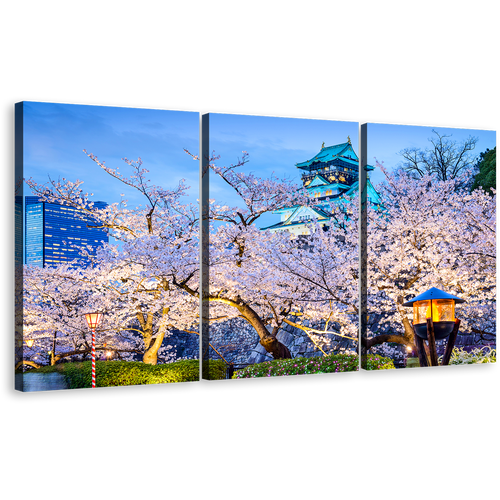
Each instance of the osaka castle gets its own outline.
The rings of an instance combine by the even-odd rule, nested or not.
[[[335,204],[342,209],[343,202],[357,195],[359,188],[359,159],[353,149],[349,136],[348,142],[331,146],[322,145],[321,150],[313,158],[295,165],[298,169],[302,170],[301,180],[309,196],[315,199],[317,203],[313,206],[301,206],[297,205],[272,212],[281,215],[281,222],[261,229],[273,232],[286,230],[296,235],[306,235],[310,232],[308,223],[314,220],[326,230],[330,224],[331,212],[331,205]],[[380,197],[368,178],[367,183],[367,197],[369,202],[376,205],[380,205]],[[374,167],[367,164],[367,178]]]

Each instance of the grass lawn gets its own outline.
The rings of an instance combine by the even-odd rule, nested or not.
[[[171,383],[194,381],[199,380],[199,360],[185,360],[172,363],[156,365],[151,365],[140,362],[114,361],[96,361],[96,387],[102,387]],[[38,373],[47,373],[58,372],[65,376],[70,388],[91,388],[91,361],[72,363],[63,363],[52,366],[45,366],[29,372]],[[210,374],[212,380],[224,378],[226,369],[224,361],[210,362]]]

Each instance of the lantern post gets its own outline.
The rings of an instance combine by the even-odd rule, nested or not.
[[[92,388],[96,388],[95,365],[95,332],[96,328],[100,321],[103,315],[104,314],[96,312],[94,313],[89,313],[85,315],[88,326],[92,333]]]
[[[402,306],[413,307],[413,328],[415,340],[420,366],[429,366],[429,361],[426,353],[424,339],[428,342],[429,357],[431,366],[439,366],[436,345],[436,340],[448,339],[447,345],[445,351],[441,364],[448,365],[457,336],[460,323],[460,320],[455,318],[455,304],[464,303],[465,300],[433,287],[427,291],[404,303]]]

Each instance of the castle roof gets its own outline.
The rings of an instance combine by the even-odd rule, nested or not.
[[[368,177],[366,186],[367,192],[367,198],[369,198],[372,203],[377,204],[381,202],[380,196],[372,184]],[[359,188],[359,182],[357,181],[351,185],[347,191],[341,193],[343,197],[348,198],[352,197],[358,194]]]
[[[312,165],[315,163],[326,163],[333,160],[338,159],[357,168],[359,167],[359,159],[354,150],[350,141],[348,142],[344,142],[341,144],[336,144],[333,146],[323,146],[320,152],[309,160],[298,163],[294,165],[302,170],[310,170]],[[366,170],[375,170],[375,168],[371,165],[366,165]]]
[[[305,225],[305,222],[296,218],[300,210],[307,208],[297,205],[291,214],[287,218],[287,219],[267,227],[261,228],[261,230],[274,229],[278,228],[295,226],[300,225]],[[324,210],[320,207],[316,206],[308,206],[307,209],[317,214],[317,220],[325,220],[330,218],[330,214]]]
[[[339,194],[344,191],[349,190],[351,186],[337,181],[337,180],[332,181],[326,180],[324,176],[320,175],[316,175],[312,181],[308,184],[305,187],[308,192],[315,191],[319,189],[324,192],[325,192],[329,189],[338,191],[338,195]]]
[[[325,163],[336,159],[340,159],[352,165],[358,166],[359,160],[352,147],[352,145],[349,140],[348,142],[322,148],[319,153],[309,160],[301,163],[297,163],[295,167],[302,169],[307,170],[315,163],[320,162]]]

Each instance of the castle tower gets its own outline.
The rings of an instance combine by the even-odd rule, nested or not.
[[[281,222],[262,229],[274,232],[285,230],[297,235],[305,235],[309,234],[308,222],[316,218],[321,227],[327,228],[330,222],[331,211],[331,204],[342,206],[342,200],[355,196],[359,189],[359,161],[349,137],[347,142],[327,147],[323,144],[320,151],[309,160],[295,164],[296,168],[302,170],[301,180],[309,196],[317,201],[314,207],[297,206],[284,208],[273,213],[281,214]],[[379,196],[368,181],[368,188],[371,192],[372,202],[379,203]],[[369,171],[374,170],[374,166],[366,166]]]

